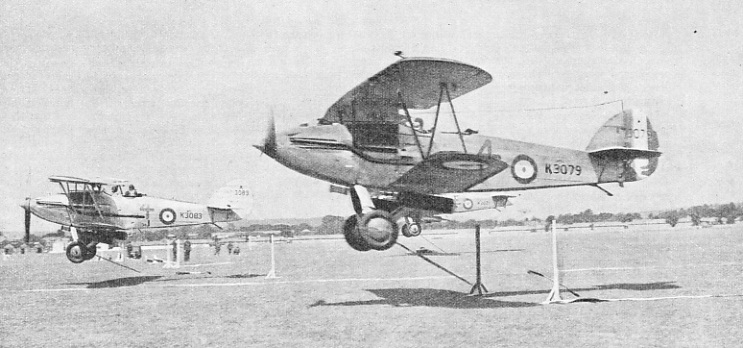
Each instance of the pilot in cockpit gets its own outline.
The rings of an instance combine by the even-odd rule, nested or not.
[[[125,197],[137,197],[138,195],[137,191],[134,185],[130,183],[129,188],[124,194]]]
[[[405,122],[405,126],[406,126],[413,129],[416,133],[426,134],[430,132],[424,128],[424,122],[422,118],[418,117],[413,120],[412,126],[409,122]]]

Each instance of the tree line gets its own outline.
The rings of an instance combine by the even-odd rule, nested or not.
[[[743,216],[743,203],[736,203],[732,202],[727,204],[707,204],[672,210],[650,213],[643,217],[641,213],[609,213],[605,212],[595,213],[590,209],[577,213],[569,213],[556,216],[550,215],[543,219],[536,217],[517,219],[512,218],[500,220],[495,219],[458,221],[449,220],[427,223],[425,228],[432,229],[471,229],[478,225],[484,228],[508,227],[535,228],[548,225],[548,221],[556,220],[559,225],[568,225],[580,223],[589,223],[610,222],[627,223],[644,218],[651,219],[662,219],[672,227],[676,226],[681,219],[690,219],[693,226],[697,226],[703,223],[703,219],[714,219],[714,223],[721,224],[733,224]],[[256,234],[269,231],[278,232],[287,238],[300,233],[306,234],[327,235],[342,234],[346,217],[329,215],[322,218],[320,225],[314,226],[306,223],[296,224],[254,224],[247,226],[236,227],[232,222],[222,229],[209,225],[187,226],[175,228],[137,231],[130,233],[129,238],[134,241],[153,241],[162,240],[174,237],[181,239],[211,239],[215,232],[235,232],[242,235]],[[42,237],[65,237],[65,232],[59,231],[54,233],[47,234]],[[31,243],[38,242],[43,242],[42,238],[31,234]],[[0,244],[5,244],[12,241],[4,240]]]

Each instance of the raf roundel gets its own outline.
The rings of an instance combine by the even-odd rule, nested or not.
[[[167,208],[166,208],[160,211],[159,218],[162,223],[166,225],[170,225],[174,223],[176,219],[176,215],[173,209]]]
[[[464,208],[468,210],[472,209],[473,205],[473,204],[472,200],[468,199],[465,199],[463,203]]]
[[[524,155],[518,155],[513,161],[511,167],[511,172],[514,179],[521,184],[527,184],[532,182],[536,178],[537,174],[537,168],[536,163],[533,159],[528,156]]]

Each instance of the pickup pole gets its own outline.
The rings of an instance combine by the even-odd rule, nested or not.
[[[488,292],[487,288],[482,284],[481,277],[481,260],[480,237],[480,226],[478,223],[475,227],[476,254],[476,281],[468,294],[473,295],[476,290],[480,296],[483,295],[483,290],[486,294]]]

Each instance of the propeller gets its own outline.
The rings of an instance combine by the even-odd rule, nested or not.
[[[24,239],[25,243],[29,243],[30,241],[30,227],[31,217],[30,204],[30,200],[28,197],[21,205],[25,212],[24,216],[25,228],[25,234]]]

